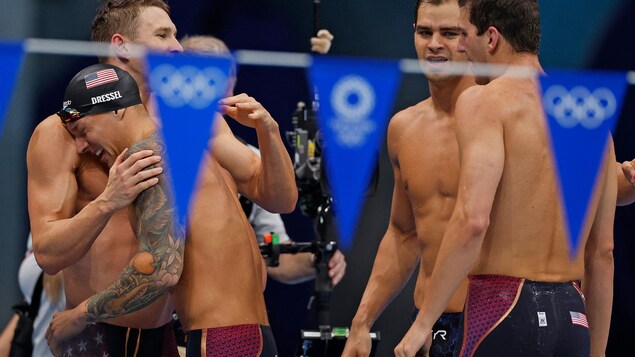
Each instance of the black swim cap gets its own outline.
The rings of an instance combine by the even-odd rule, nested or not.
[[[103,113],[113,111],[142,103],[137,84],[132,76],[124,70],[113,65],[107,64],[95,64],[84,69],[74,76],[67,87],[64,97],[63,108],[57,113],[64,123],[73,122],[87,115]]]

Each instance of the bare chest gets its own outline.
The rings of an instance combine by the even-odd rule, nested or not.
[[[398,157],[403,186],[414,206],[423,204],[428,200],[435,197],[442,198],[456,198],[459,175],[458,146],[452,132],[447,134],[434,136],[430,135],[421,136],[421,140],[412,140],[400,149]]]

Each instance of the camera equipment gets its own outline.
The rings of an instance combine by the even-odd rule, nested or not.
[[[314,219],[315,241],[308,243],[279,244],[279,239],[276,233],[265,235],[264,244],[260,244],[260,250],[268,266],[279,266],[279,254],[295,254],[309,251],[315,255],[315,292],[311,302],[315,304],[317,315],[318,330],[301,330],[301,341],[295,355],[300,357],[341,355],[349,332],[348,328],[332,328],[330,323],[331,296],[333,288],[328,272],[328,263],[337,250],[337,242],[327,240],[327,228],[332,225],[333,215],[333,200],[324,167],[324,159],[322,153],[324,148],[317,122],[316,114],[319,108],[319,98],[316,89],[310,108],[303,102],[299,102],[292,116],[293,130],[285,133],[286,139],[294,149],[293,161],[300,209],[303,214]],[[319,12],[320,0],[313,0],[313,31],[316,36],[319,29]],[[367,189],[367,194],[376,190],[378,174],[378,166],[376,166],[372,181]],[[380,338],[379,332],[371,332],[372,347],[370,356],[374,355],[375,348]]]
[[[296,356],[322,356],[341,355],[348,336],[348,328],[332,328],[330,322],[331,298],[333,288],[328,272],[328,263],[338,247],[337,242],[327,240],[327,229],[332,226],[333,216],[333,200],[324,168],[323,146],[315,115],[318,105],[317,96],[309,109],[304,102],[299,102],[292,118],[293,130],[286,132],[286,139],[294,149],[294,168],[299,197],[299,206],[303,214],[314,219],[315,242],[279,244],[279,237],[275,232],[265,235],[264,242],[259,248],[268,266],[279,266],[279,254],[293,254],[309,252],[316,256],[315,264],[316,274],[314,295],[311,300],[316,309],[318,330],[301,330],[301,342],[296,351]],[[366,193],[374,192],[377,184],[377,168]],[[380,338],[379,332],[371,332],[373,351]]]
[[[319,207],[325,204],[329,197],[330,192],[324,168],[324,161],[322,155],[322,143],[315,116],[317,108],[317,100],[313,100],[312,109],[307,108],[304,102],[299,102],[292,118],[293,131],[287,131],[286,136],[287,140],[294,149],[294,167],[299,197],[299,204],[302,213],[309,217],[316,217]]]
[[[316,307],[318,326],[330,329],[330,310],[332,286],[328,273],[328,263],[337,249],[337,242],[326,240],[327,230],[332,221],[332,198],[329,194],[321,153],[321,143],[313,109],[309,111],[304,103],[300,101],[292,119],[294,130],[286,133],[287,139],[295,149],[294,160],[294,167],[299,196],[299,205],[303,214],[314,219],[315,241],[308,243],[279,244],[277,234],[273,233],[264,236],[265,243],[260,246],[261,253],[265,259],[268,266],[279,266],[279,254],[294,254],[308,252],[315,254],[315,267],[316,271],[314,303]]]
[[[337,243],[318,240],[306,243],[299,243],[279,244],[279,238],[277,234],[273,233],[264,235],[264,243],[260,247],[261,252],[268,266],[279,266],[279,254],[293,254],[309,252],[315,254],[316,258],[315,267],[316,267],[315,294],[313,298],[316,306],[319,330],[302,330],[300,334],[301,342],[297,345],[296,356],[300,357],[341,355],[343,351],[349,332],[349,328],[335,327],[330,327],[330,312],[332,287],[328,273],[328,262],[337,249]],[[370,337],[372,342],[371,357],[375,354],[376,346],[380,338],[380,332],[371,332]]]

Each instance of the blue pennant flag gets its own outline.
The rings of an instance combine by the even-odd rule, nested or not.
[[[168,55],[150,54],[148,58],[149,68],[148,77],[151,90],[157,96],[163,136],[168,156],[168,165],[172,180],[177,208],[180,221],[185,222],[203,154],[208,145],[213,130],[213,120],[216,115],[219,100],[227,95],[231,59],[182,54],[176,55]]]
[[[339,237],[339,243],[343,250],[350,250],[365,193],[368,189],[372,172],[377,159],[400,79],[400,72],[397,61],[348,59],[328,57],[319,57],[314,60],[309,72],[310,80],[320,99],[318,116],[321,135],[323,139],[324,157],[330,189],[334,201]]]
[[[626,73],[588,72],[549,71],[548,75],[540,77],[544,109],[548,120],[557,173],[559,180],[565,220],[568,232],[570,254],[571,258],[576,254],[587,215],[590,201],[598,178],[598,172],[605,153],[608,138],[619,116],[627,84]]]
[[[7,110],[14,91],[15,82],[18,76],[19,72],[24,56],[24,51],[21,43],[14,43],[2,42],[0,45],[0,133],[2,132],[4,120],[5,120]]]

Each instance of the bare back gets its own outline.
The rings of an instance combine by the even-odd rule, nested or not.
[[[27,157],[29,164],[29,211],[34,239],[40,231],[47,229],[46,221],[70,218],[96,198],[105,188],[108,178],[108,170],[94,156],[77,154],[73,139],[55,114],[42,121],[35,130],[30,142]],[[108,288],[116,279],[137,251],[138,244],[130,223],[129,211],[125,209],[115,213],[92,244],[85,255],[75,263],[63,269],[65,295],[68,308],[73,308],[89,297]],[[161,326],[170,321],[173,308],[169,296],[166,295],[151,305],[139,311],[117,318],[109,319],[108,324],[139,328],[152,328]]]
[[[238,200],[236,188],[230,175],[224,170],[213,156],[207,154],[203,164],[201,177],[192,206],[186,242],[183,271],[176,289],[177,312],[185,330],[220,327],[241,324],[268,324],[263,292],[263,269],[262,260],[253,229],[244,214]]]
[[[415,305],[420,307],[426,291],[425,287],[433,269],[446,226],[452,214],[456,200],[459,175],[458,148],[455,132],[455,118],[434,109],[431,98],[399,113],[391,120],[389,132],[389,144],[391,159],[395,173],[395,191],[399,191],[398,184],[404,192],[395,192],[396,195],[404,194],[412,211],[419,246],[420,265],[415,292]],[[445,312],[460,312],[463,308],[467,286],[465,282],[457,291],[448,305]]]
[[[591,227],[588,223],[581,232],[580,250],[573,262],[570,262],[560,199],[554,169],[555,165],[548,136],[546,120],[543,113],[538,90],[533,80],[500,77],[482,88],[475,98],[487,98],[487,106],[496,107],[502,128],[504,140],[504,166],[492,208],[489,227],[484,240],[480,256],[471,274],[497,274],[514,276],[539,281],[565,281],[582,279],[584,272],[583,249]],[[599,203],[597,194],[589,210],[589,217],[594,217]]]

